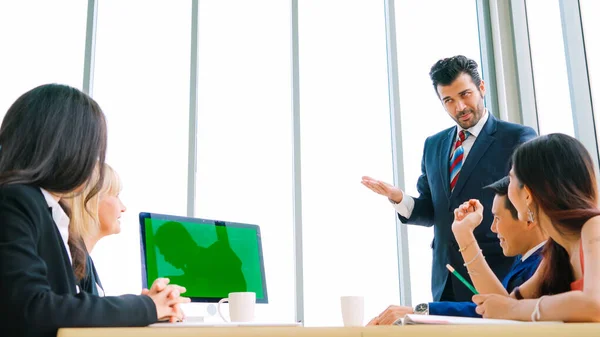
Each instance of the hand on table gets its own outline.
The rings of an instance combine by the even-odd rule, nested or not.
[[[512,314],[516,312],[516,308],[519,304],[519,301],[511,297],[495,294],[481,294],[472,296],[472,301],[477,305],[476,312],[485,318],[506,319],[515,319]]]
[[[413,314],[414,312],[412,307],[391,305],[379,315],[371,320],[366,326],[383,325],[390,325],[394,323],[398,319],[403,317],[407,314]]]

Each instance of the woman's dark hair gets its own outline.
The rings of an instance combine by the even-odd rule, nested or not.
[[[107,142],[107,134],[105,117],[97,103],[87,95],[77,89],[65,85],[47,84],[35,88],[25,93],[14,102],[6,114],[0,128],[0,185],[13,184],[24,184],[36,186],[55,193],[64,193],[73,191],[87,182],[97,164],[103,169]],[[69,241],[76,277],[81,278],[85,273],[86,256],[85,246],[81,238],[69,236]],[[104,173],[100,171],[100,178],[86,202],[100,190]],[[61,202],[63,209],[69,214],[68,208]]]
[[[538,137],[525,143],[518,147],[513,155],[513,170],[522,187],[526,186],[530,189],[535,207],[535,215],[541,209],[549,218],[552,226],[563,237],[579,239],[583,225],[591,218],[600,215],[600,210],[597,205],[598,201],[596,178],[592,161],[588,152],[583,145],[576,139],[567,135],[557,133]],[[574,279],[568,252],[553,240],[549,239],[543,250],[544,262],[541,267],[541,276],[542,284],[539,290],[540,295],[562,293],[570,290],[570,284]]]

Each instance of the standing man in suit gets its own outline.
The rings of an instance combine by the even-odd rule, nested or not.
[[[499,279],[504,279],[514,260],[503,255],[496,234],[492,233],[489,225],[492,221],[491,209],[494,192],[482,188],[506,176],[510,168],[510,158],[515,148],[520,144],[537,136],[535,131],[529,127],[498,120],[484,107],[485,85],[478,74],[476,62],[461,55],[452,57],[440,60],[433,65],[429,74],[438,97],[447,112],[457,125],[429,137],[425,141],[421,167],[422,171],[417,183],[418,198],[405,195],[403,191],[384,182],[364,176],[361,183],[376,193],[386,196],[394,206],[402,223],[434,227],[432,274],[432,293],[434,301],[470,301],[472,294],[461,282],[452,278],[445,265],[450,264],[461,274],[468,278],[460,250],[467,248],[459,246],[453,235],[451,227],[454,217],[453,211],[466,200],[479,199],[484,207],[483,226],[478,227],[473,233],[482,250],[482,255]]]

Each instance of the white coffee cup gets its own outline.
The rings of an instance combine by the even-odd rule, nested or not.
[[[363,326],[364,316],[364,296],[341,296],[341,305],[342,315],[344,326],[348,327],[355,326]]]
[[[229,301],[229,314],[231,322],[250,322],[254,320],[255,310],[256,294],[253,292],[235,292],[233,293],[229,293],[228,298],[221,299],[218,303],[217,310],[220,316],[225,322],[229,322],[229,320],[225,318],[221,311],[221,304]]]

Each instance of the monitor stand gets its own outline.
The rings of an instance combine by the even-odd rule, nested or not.
[[[182,310],[184,311],[186,318],[185,320],[188,322],[202,322],[211,321],[215,320],[215,317],[211,317],[217,315],[217,306],[212,303],[187,303],[182,305]]]

